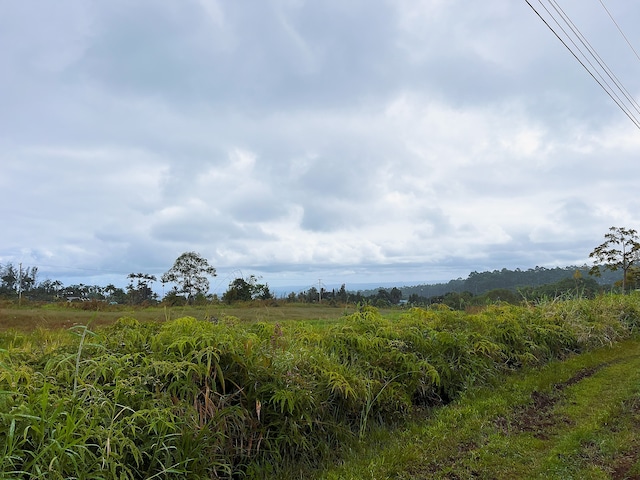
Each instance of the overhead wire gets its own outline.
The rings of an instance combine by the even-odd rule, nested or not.
[[[640,108],[637,103],[587,40],[555,0],[548,0],[555,14],[540,0],[538,2],[557,26],[559,31],[554,28],[551,23],[529,0],[524,0],[532,10],[582,66],[638,129],[640,129],[640,120],[635,115],[633,111],[640,113]],[[598,66],[612,82],[631,106],[629,107],[590,59],[590,55]],[[585,53],[578,43],[582,44],[589,54]],[[566,25],[571,32],[569,33],[562,23]]]
[[[618,30],[625,40],[626,42],[633,52],[638,60],[640,61],[640,56],[631,43],[628,38],[622,30],[618,23],[614,18],[611,13],[605,5],[603,1],[604,0],[599,0],[602,6]]]
[[[552,31],[588,72],[601,87],[636,126],[640,129],[640,121],[622,99],[611,85],[593,63],[590,61],[588,56],[572,38],[553,13],[543,4],[541,0],[538,0],[549,16],[551,17],[558,27],[575,48],[575,51],[568,45],[546,20],[542,19]],[[560,16],[562,20],[569,28],[573,34],[585,48],[598,65],[612,81],[622,94],[638,113],[640,113],[637,103],[601,58],[564,11],[554,0],[548,0],[555,10]],[[580,60],[576,51],[584,58],[584,61]],[[538,11],[535,12],[542,18]],[[592,68],[588,68],[585,62]],[[532,8],[534,7],[527,1]],[[596,74],[600,79],[596,78]]]
[[[565,22],[595,60],[596,62],[609,78],[612,81],[635,110],[640,114],[640,107],[633,97],[628,91],[609,67],[578,28],[559,5],[556,0],[547,0],[553,5],[555,10],[559,13]],[[617,94],[600,72],[596,73],[611,90],[618,100],[623,101]],[[587,59],[588,63],[594,68],[596,67]]]

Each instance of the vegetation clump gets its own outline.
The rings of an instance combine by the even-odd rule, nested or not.
[[[336,457],[339,446],[353,445],[367,433],[372,423],[387,425],[400,423],[412,410],[446,403],[470,387],[490,384],[502,375],[523,366],[533,366],[627,338],[637,330],[640,320],[640,300],[636,295],[618,296],[613,295],[524,306],[496,305],[472,315],[440,305],[433,309],[412,308],[394,319],[383,316],[376,308],[365,306],[340,321],[321,327],[302,322],[268,322],[246,323],[226,318],[213,322],[186,317],[162,323],[142,323],[131,317],[122,317],[115,325],[92,331],[82,325],[59,333],[41,330],[28,334],[5,332],[0,338],[0,473],[11,478],[211,478],[262,477],[307,469]]]

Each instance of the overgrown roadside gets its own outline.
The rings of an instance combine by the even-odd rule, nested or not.
[[[365,452],[356,453],[340,467],[323,473],[319,478],[330,479],[515,479],[640,479],[640,339],[636,339],[573,357],[563,362],[554,362],[543,368],[514,375],[497,388],[470,391],[459,400],[435,412],[426,420],[417,419],[410,428],[389,434],[381,431],[371,437]]]
[[[616,432],[597,432],[575,448],[565,433],[573,426],[602,425],[602,419],[590,416],[599,396],[613,403],[599,409],[615,420],[620,405],[634,406],[637,364],[627,368],[640,353],[634,343],[616,357],[607,352],[575,357],[580,352],[601,352],[600,347],[630,340],[640,329],[640,295],[606,295],[591,300],[578,298],[533,305],[493,305],[473,314],[444,308],[410,309],[392,318],[365,304],[353,313],[322,325],[306,322],[244,322],[231,316],[208,320],[186,317],[160,322],[145,322],[122,316],[114,325],[93,330],[79,325],[63,331],[0,332],[0,477],[57,480],[69,478],[138,480],[143,478],[200,479],[223,478],[312,478],[323,465],[334,464],[357,450],[357,462],[332,478],[523,478],[534,473],[561,472],[563,478],[632,471],[633,451],[625,448],[636,443],[631,423],[615,422]],[[571,393],[606,372],[613,378],[608,384],[596,384],[571,400]],[[513,386],[498,396],[476,390],[506,380]],[[527,383],[515,384],[516,371],[540,368]],[[542,366],[567,358],[583,359],[557,364],[554,370]],[[367,457],[365,446],[383,445]],[[585,400],[584,410],[571,411],[572,406]],[[627,434],[624,444],[608,446],[622,436]],[[620,397],[607,393],[615,388]]]

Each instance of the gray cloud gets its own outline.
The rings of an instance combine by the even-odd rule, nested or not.
[[[7,5],[0,20],[0,59],[5,67],[0,80],[3,102],[0,118],[0,212],[8,227],[0,238],[0,261],[39,265],[46,275],[114,281],[132,270],[161,274],[182,251],[195,250],[210,258],[225,276],[235,271],[258,272],[282,285],[303,284],[322,278],[329,282],[447,280],[475,270],[569,264],[584,261],[610,225],[637,227],[640,200],[636,199],[639,142],[637,130],[525,5],[503,0],[475,3],[463,2],[401,1],[372,4],[362,0],[311,2],[273,0],[247,3],[210,0],[89,4],[69,0],[35,6],[16,2]],[[564,7],[632,93],[640,90],[635,57],[599,7],[572,0]],[[635,4],[609,6],[635,45],[640,38],[628,21],[640,12]]]

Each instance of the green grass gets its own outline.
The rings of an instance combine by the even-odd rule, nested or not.
[[[229,316],[237,318],[244,322],[257,322],[261,321],[278,322],[304,321],[321,327],[330,325],[340,320],[341,316],[356,311],[356,305],[336,306],[325,304],[309,304],[260,302],[256,301],[245,304],[228,305],[219,303],[202,306],[146,307],[134,307],[123,305],[107,305],[103,303],[95,304],[88,303],[32,305],[27,304],[21,307],[9,303],[0,304],[0,330],[10,330],[31,331],[37,328],[55,329],[69,328],[75,325],[86,325],[89,321],[93,327],[112,325],[120,318],[124,316],[134,317],[141,322],[160,322],[188,316],[203,320],[222,319]],[[382,310],[385,314],[394,310]]]
[[[496,305],[474,314],[440,309],[382,312],[367,306],[351,312],[329,307],[222,306],[175,310],[145,309],[120,318],[101,327],[98,312],[85,312],[91,324],[64,329],[27,328],[0,332],[0,476],[19,478],[300,478],[545,478],[598,478],[630,459],[611,444],[621,435],[633,446],[635,418],[624,412],[635,410],[638,347],[628,342],[625,350],[609,347],[632,338],[640,322],[640,297],[604,296],[594,300],[575,300],[523,307]],[[348,459],[342,469],[322,472],[319,467]],[[606,395],[615,385],[626,383],[618,395]],[[609,417],[619,430],[600,428]],[[594,401],[607,396],[596,416]],[[64,309],[41,309],[57,317]],[[618,352],[618,356],[598,361],[609,352]],[[173,318],[191,311],[198,315]],[[143,316],[162,315],[158,320]]]
[[[352,455],[341,466],[316,474],[317,479],[477,479],[586,479],[637,478],[640,474],[640,354],[640,340],[635,339],[570,358],[562,362],[553,362],[543,368],[514,374],[497,386],[472,390],[450,405],[436,410],[424,418],[415,418],[409,425],[397,430],[379,429],[372,435],[373,439]]]

